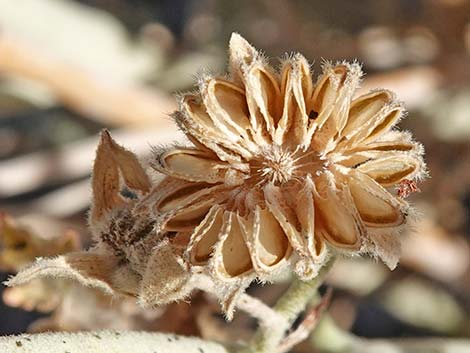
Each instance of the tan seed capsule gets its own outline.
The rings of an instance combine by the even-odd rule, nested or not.
[[[407,202],[387,189],[399,185],[404,180],[415,180],[425,173],[422,148],[407,133],[391,130],[404,113],[402,105],[397,102],[393,93],[380,89],[354,99],[363,71],[357,63],[325,64],[321,75],[314,84],[307,60],[298,53],[285,61],[279,74],[267,64],[262,55],[237,33],[230,39],[230,76],[223,78],[205,76],[201,79],[199,93],[183,96],[180,110],[173,117],[195,146],[184,149],[172,148],[157,155],[154,167],[168,176],[166,180],[180,179],[186,185],[178,197],[188,200],[194,195],[194,201],[177,201],[188,213],[174,212],[176,205],[159,207],[159,211],[169,216],[163,229],[174,230],[174,220],[194,225],[192,230],[185,228],[191,234],[185,257],[189,266],[195,270],[208,273],[226,289],[248,284],[255,277],[265,281],[283,269],[291,267],[303,280],[313,277],[333,251],[348,254],[370,253],[381,257],[392,268],[397,264],[399,252],[398,231],[406,221],[409,209]],[[207,199],[211,200],[211,207],[202,206]],[[195,224],[194,214],[201,218]]]

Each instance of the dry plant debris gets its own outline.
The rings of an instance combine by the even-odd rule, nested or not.
[[[46,257],[73,251],[80,249],[80,237],[78,233],[71,229],[66,230],[63,234],[48,237],[39,235],[30,228],[21,224],[10,215],[0,211],[0,268],[4,271],[17,272],[23,267],[31,263],[37,257]]]
[[[180,109],[172,116],[193,145],[156,149],[151,166],[163,175],[159,180],[152,180],[136,156],[115,142],[106,130],[102,133],[94,164],[92,182],[93,197],[89,223],[95,245],[87,251],[80,251],[49,259],[41,259],[8,281],[8,285],[22,284],[39,277],[49,276],[75,279],[87,286],[99,288],[110,294],[130,295],[146,306],[161,305],[187,297],[194,288],[210,291],[218,297],[229,319],[237,305],[248,311],[256,305],[258,312],[251,313],[261,320],[278,322],[282,332],[292,324],[320,283],[311,280],[322,279],[336,255],[353,256],[367,254],[381,258],[391,269],[395,268],[400,256],[400,233],[413,211],[404,197],[408,193],[393,190],[404,183],[412,185],[426,174],[422,146],[413,140],[409,133],[397,130],[395,126],[405,113],[402,105],[389,90],[375,90],[354,99],[363,74],[358,63],[324,64],[322,73],[314,83],[308,62],[302,55],[296,54],[284,60],[280,72],[273,69],[262,55],[238,34],[233,34],[230,43],[229,75],[224,77],[202,76],[199,82],[199,91],[181,96]],[[269,281],[291,269],[304,284],[293,284],[290,296],[304,296],[293,305],[281,300],[274,311],[242,293],[253,280]],[[272,347],[260,340],[260,347]]]

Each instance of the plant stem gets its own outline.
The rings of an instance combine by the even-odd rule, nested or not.
[[[302,281],[296,278],[286,292],[281,297],[275,305],[273,309],[284,319],[279,322],[273,322],[268,325],[261,323],[250,344],[240,353],[272,353],[278,351],[278,347],[286,332],[292,325],[297,318],[307,307],[317,293],[318,288],[322,284],[334,261],[333,257],[323,267],[317,276],[311,280],[307,281]]]
[[[459,353],[470,352],[470,340],[466,339],[438,338],[439,337],[429,338],[407,338],[385,339],[371,339],[359,338],[348,332],[343,330],[336,325],[330,316],[325,315],[309,339],[311,345],[317,351],[323,353],[375,353],[380,352],[421,353],[425,352],[442,353]]]
[[[284,316],[290,325],[296,320],[300,313],[304,311],[308,305],[317,294],[318,289],[324,281],[325,278],[334,263],[334,258],[331,258],[321,269],[318,275],[310,281],[303,281],[296,278],[286,292],[282,296],[275,305],[274,309],[283,316]]]
[[[236,305],[238,309],[246,312],[254,318],[258,320],[259,325],[263,326],[268,325],[273,322],[277,322],[284,319],[277,312],[260,300],[245,293],[242,293]],[[217,296],[217,292],[211,279],[205,275],[197,274],[192,279],[194,288],[196,288],[212,295]]]
[[[325,313],[318,325],[309,337],[309,341],[312,347],[314,347],[321,352],[328,353],[343,353],[350,352],[357,342],[358,338],[352,334],[339,328],[328,313]]]

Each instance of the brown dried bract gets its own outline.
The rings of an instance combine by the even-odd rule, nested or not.
[[[117,144],[111,137],[108,131],[103,131],[94,164],[92,181],[93,197],[90,218],[90,226],[95,244],[89,251],[79,251],[48,259],[40,259],[34,264],[7,282],[10,286],[22,284],[41,277],[57,277],[73,279],[86,286],[100,289],[109,294],[129,295],[138,298],[143,305],[157,305],[180,299],[188,293],[190,288],[186,286],[189,279],[189,274],[174,247],[165,239],[166,233],[158,232],[156,226],[156,218],[152,209],[151,181],[135,155]]]

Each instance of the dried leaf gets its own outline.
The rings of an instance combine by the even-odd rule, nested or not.
[[[16,275],[5,282],[6,285],[11,287],[25,284],[34,279],[49,277],[56,278],[73,279],[85,286],[98,288],[109,294],[113,293],[111,278],[113,270],[117,265],[116,261],[108,256],[89,252],[76,252],[54,258],[46,259],[39,259],[31,266],[23,270]]]

